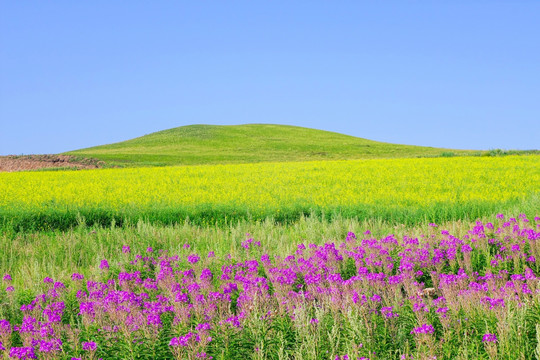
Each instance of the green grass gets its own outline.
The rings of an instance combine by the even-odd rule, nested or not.
[[[459,150],[385,143],[332,132],[294,126],[259,124],[228,126],[206,125],[190,125],[157,132],[130,140],[112,144],[71,151],[64,154],[93,158],[104,161],[109,165],[132,166],[150,166],[236,163],[349,159],[383,158],[427,157],[436,156],[479,155],[483,152],[468,150]]]
[[[493,202],[483,201],[460,204],[434,204],[427,206],[404,206],[396,207],[356,204],[351,206],[335,207],[326,209],[297,206],[282,209],[277,213],[270,211],[254,214],[248,210],[218,205],[182,206],[143,209],[135,208],[112,209],[88,207],[70,208],[50,207],[38,212],[28,210],[0,209],[0,232],[26,232],[59,230],[64,231],[74,227],[79,223],[88,223],[89,225],[106,226],[111,225],[122,228],[131,226],[140,220],[162,226],[173,225],[187,221],[200,226],[226,227],[231,223],[242,221],[260,222],[270,218],[281,224],[292,224],[302,217],[307,216],[329,221],[341,217],[356,219],[362,221],[384,221],[394,225],[402,224],[410,227],[423,222],[440,222],[469,219],[491,215],[498,211],[511,212],[518,212],[535,215],[540,207],[540,197],[534,196],[521,200],[513,200],[505,202]]]
[[[194,224],[188,220],[178,224],[165,226],[142,220],[119,227],[114,224],[107,226],[88,225],[80,218],[79,225],[66,231],[45,231],[21,233],[10,231],[0,232],[0,277],[7,272],[17,279],[14,285],[18,288],[32,288],[47,276],[67,282],[73,272],[80,272],[87,276],[100,274],[99,263],[101,259],[109,259],[111,264],[120,262],[124,256],[120,251],[123,245],[129,245],[134,253],[145,253],[148,247],[166,250],[173,254],[179,254],[186,256],[191,253],[206,254],[210,251],[215,251],[217,257],[231,254],[235,258],[245,257],[245,249],[241,247],[241,242],[246,240],[246,234],[263,243],[263,251],[282,256],[293,253],[299,243],[309,243],[342,242],[350,231],[360,235],[369,229],[372,236],[380,238],[389,234],[415,236],[417,237],[446,229],[456,236],[466,235],[476,219],[493,222],[497,221],[494,216],[472,217],[457,221],[439,222],[439,230],[428,225],[431,221],[426,221],[409,226],[380,219],[372,219],[362,220],[337,216],[330,220],[314,216],[302,216],[294,223],[280,223],[271,218],[261,221],[239,220],[222,226]],[[514,209],[506,214],[520,214]],[[182,247],[185,243],[190,244],[189,250]],[[528,217],[533,218],[536,212],[531,212]]]

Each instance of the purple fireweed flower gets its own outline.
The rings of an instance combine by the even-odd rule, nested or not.
[[[213,359],[213,357],[208,355],[204,352],[201,352],[196,354],[196,358],[205,359],[209,359],[209,360]]]
[[[59,351],[61,350],[62,343],[62,339],[53,339],[49,341],[45,340],[39,340],[39,351],[42,352],[47,353]]]
[[[36,355],[33,348],[31,347],[13,347],[10,349],[9,356],[12,358],[21,359],[19,360],[33,359],[37,359]]]
[[[126,254],[131,252],[130,246],[126,245],[125,244],[122,248],[122,252]]]
[[[24,316],[24,317],[20,326],[16,327],[16,331],[17,330],[21,333],[34,333],[36,330],[35,326],[36,326],[37,321],[34,317],[30,316]]]
[[[427,305],[423,303],[414,303],[413,306],[413,311],[416,312],[420,311],[429,312],[429,309]]]
[[[467,244],[463,244],[461,247],[461,252],[464,253],[469,253],[473,250],[471,246]]]
[[[109,265],[107,260],[105,259],[103,260],[101,260],[99,267],[99,268],[103,270],[105,269],[109,269]]]
[[[187,257],[187,261],[192,264],[193,264],[197,263],[200,259],[200,257],[196,254],[192,254]]]
[[[209,259],[210,258],[215,257],[215,252],[214,251],[210,251],[208,254]]]
[[[200,338],[198,334],[195,334],[191,332],[188,332],[185,336],[173,337],[170,341],[169,346],[176,347],[180,346],[185,347],[189,344],[190,340],[194,339],[196,343],[197,342],[200,342]]]
[[[83,350],[88,351],[95,351],[97,348],[97,344],[95,342],[91,341],[89,342],[83,342],[82,345]]]
[[[202,270],[201,273],[200,279],[203,280],[212,280],[213,276],[212,272],[207,268],[206,268]]]
[[[411,331],[411,334],[433,334],[434,332],[434,327],[430,324],[423,324],[422,326],[415,328]]]
[[[251,242],[252,244],[253,239],[249,239],[241,243],[241,246],[246,249],[249,249]]]
[[[486,343],[489,342],[496,343],[497,341],[497,336],[495,334],[487,333],[485,334],[484,334],[482,338],[482,342]]]
[[[12,279],[11,275],[6,273],[3,277],[3,281],[8,282],[12,281]]]
[[[148,325],[161,326],[162,324],[161,319],[159,314],[148,314],[147,319],[147,323]]]
[[[196,330],[198,330],[207,331],[211,329],[211,324],[207,323],[201,323],[196,326]]]
[[[85,277],[81,274],[77,273],[73,273],[71,278],[72,278],[73,281],[83,280],[84,278]]]
[[[449,307],[441,307],[436,310],[436,313],[441,314],[442,317],[446,317],[448,315],[446,315],[449,309],[447,308]]]
[[[0,335],[11,335],[12,331],[12,329],[11,325],[9,321],[5,319],[1,320],[0,321]]]
[[[45,283],[54,283],[54,280],[53,279],[49,277],[45,277],[43,281]]]
[[[79,315],[87,314],[93,317],[95,315],[94,308],[94,303],[92,302],[81,302],[79,306],[80,310]]]
[[[382,307],[380,311],[381,313],[382,314],[387,318],[399,317],[399,314],[394,313],[393,311],[393,307]]]
[[[187,243],[186,242],[183,246],[184,249],[189,249],[190,247],[191,246]]]
[[[14,291],[14,287],[13,286],[9,286],[6,288],[6,292],[13,292]]]
[[[311,324],[318,324],[319,322],[320,321],[316,318],[312,318],[310,321]]]
[[[176,347],[176,346],[180,346],[180,344],[179,337],[175,337],[171,338],[171,339],[169,343],[169,346]]]

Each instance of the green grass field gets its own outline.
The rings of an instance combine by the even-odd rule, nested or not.
[[[327,131],[283,125],[248,124],[229,126],[205,125],[191,125],[165,130],[122,142],[72,151],[64,154],[93,158],[104,161],[109,165],[132,166],[149,166],[211,164],[324,160],[377,158],[395,158],[470,155],[478,155],[484,153],[479,151],[446,149],[440,148],[384,143]]]

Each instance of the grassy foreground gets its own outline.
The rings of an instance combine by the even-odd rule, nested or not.
[[[393,159],[220,165],[155,168],[114,169],[62,172],[16,173],[0,174],[0,222],[3,229],[17,231],[67,229],[80,223],[104,225],[134,223],[141,219],[155,223],[172,224],[189,219],[191,223],[220,225],[244,219],[257,221],[270,217],[281,222],[294,222],[302,215],[313,214],[330,218],[338,215],[363,219],[374,218],[396,223],[412,224],[424,221],[438,222],[467,218],[471,219],[496,212],[517,210],[528,214],[540,208],[540,156],[509,156],[501,158],[460,157],[450,158]]]
[[[131,228],[91,228],[81,226],[64,233],[4,234],[0,239],[0,274],[5,274],[0,284],[0,356],[22,359],[311,359],[468,359],[531,360],[540,358],[540,249],[540,217],[528,218],[523,214],[512,218],[502,214],[470,223],[461,221],[443,224],[422,224],[410,229],[379,222],[362,222],[352,219],[339,219],[329,222],[315,218],[303,218],[295,224],[281,225],[268,221],[261,223],[244,222],[224,228],[194,226],[189,224],[162,227],[142,222]]]
[[[110,165],[137,166],[212,164],[327,160],[373,158],[399,158],[450,155],[468,155],[482,153],[477,151],[457,150],[385,143],[332,132],[294,126],[261,124],[249,124],[245,125],[222,126],[212,125],[190,125],[157,132],[126,141],[67,152],[66,154],[99,159]]]

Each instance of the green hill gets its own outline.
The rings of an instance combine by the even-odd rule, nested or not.
[[[93,158],[104,161],[111,165],[144,166],[194,164],[241,163],[271,161],[300,161],[338,159],[383,158],[414,157],[473,154],[478,152],[384,143],[332,132],[294,126],[261,124],[224,126],[212,125],[190,125],[157,132],[122,142],[72,151],[64,154]]]

